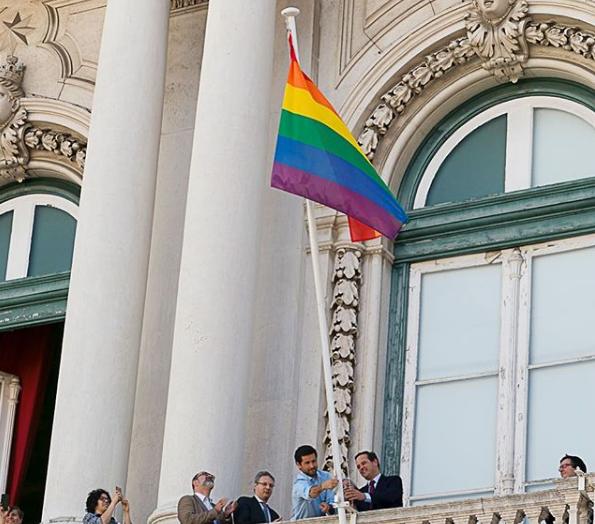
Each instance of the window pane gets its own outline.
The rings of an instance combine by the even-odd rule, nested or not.
[[[595,374],[595,361],[589,361],[567,365],[563,365],[531,370],[529,376],[528,420],[527,445],[526,480],[530,481],[558,476],[557,470],[560,458],[566,453],[581,456],[589,468],[595,466],[595,449],[593,445],[593,435],[595,431],[595,420],[588,407],[593,397],[593,378]]]
[[[28,276],[36,276],[69,270],[71,266],[76,225],[76,221],[72,216],[65,212],[49,206],[36,206],[29,262]]]
[[[13,212],[12,211],[4,213],[0,217],[0,282],[6,281],[6,273],[8,257],[12,226]]]
[[[418,367],[418,379],[423,380],[440,377],[456,376],[478,372],[497,370],[500,332],[501,284],[501,264],[495,264],[426,274],[422,276],[421,293],[421,308]]]
[[[507,120],[505,114],[482,125],[462,140],[451,152],[442,164],[429,190],[426,205],[431,205],[448,202],[455,202],[504,192],[504,180],[506,156],[506,136]]]
[[[592,159],[592,152],[595,145],[595,128],[577,116],[560,110],[540,108],[534,111],[533,171],[532,176],[532,186],[539,186],[558,182],[578,179],[595,175]]]
[[[495,470],[497,394],[497,376],[473,379],[417,387],[417,398],[413,464],[412,495],[417,495],[493,487]]]
[[[595,316],[595,279],[592,274],[595,263],[595,247],[567,252],[537,257],[533,259],[532,284],[530,362],[534,364],[547,362],[595,353],[595,341],[592,334],[592,323]]]

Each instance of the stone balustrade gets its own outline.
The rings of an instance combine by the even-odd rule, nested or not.
[[[357,514],[357,524],[387,523],[394,524],[537,524],[544,522],[551,524],[593,524],[593,507],[595,483],[595,473],[580,478],[560,479],[553,480],[554,488],[530,493],[462,500],[361,513]],[[336,522],[337,517],[328,517],[314,520],[319,524],[326,522]],[[355,524],[350,518],[348,513],[348,524]]]

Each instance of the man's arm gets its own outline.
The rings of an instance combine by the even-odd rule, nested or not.
[[[181,524],[208,524],[220,516],[216,509],[206,510],[196,512],[192,497],[187,495],[181,498],[178,504],[177,516]]]
[[[337,486],[338,482],[336,478],[331,478],[319,484],[310,487],[309,492],[309,498],[313,499],[319,496],[323,491],[328,490],[333,490]],[[334,501],[334,493],[332,498]]]
[[[399,476],[392,476],[390,477],[384,477],[384,484],[381,489],[376,489],[375,493],[371,495],[373,509],[403,507],[403,490],[402,481]]]

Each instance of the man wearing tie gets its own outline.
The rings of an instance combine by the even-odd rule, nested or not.
[[[356,466],[361,476],[368,481],[367,484],[358,489],[351,487],[344,490],[346,500],[354,502],[355,506],[358,511],[365,511],[375,509],[383,509],[399,507],[403,506],[403,490],[402,481],[399,476],[386,476],[381,474],[377,455],[371,451],[362,451],[356,455]]]
[[[254,497],[240,497],[237,502],[237,508],[234,513],[234,520],[235,524],[256,524],[276,522],[281,520],[277,512],[268,506],[268,501],[272,495],[275,483],[273,475],[267,471],[261,471],[256,474],[254,481]]]
[[[231,524],[231,516],[237,505],[235,501],[224,498],[215,503],[210,499],[211,492],[214,487],[215,476],[205,471],[196,474],[192,479],[193,495],[186,495],[181,498],[178,504],[177,516],[181,524]]]

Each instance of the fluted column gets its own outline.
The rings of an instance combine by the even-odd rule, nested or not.
[[[159,495],[159,504],[164,507],[190,491],[190,477],[200,469],[206,469],[218,476],[214,496],[238,494],[244,451],[246,402],[251,361],[251,346],[258,260],[262,194],[268,189],[270,143],[268,129],[275,7],[272,1],[219,0],[210,2],[201,75],[186,213],[173,351]],[[157,511],[153,519],[162,518]]]
[[[126,486],[127,469],[152,222],[155,185],[162,116],[170,0],[110,0],[107,4],[96,84],[73,262],[43,514],[43,521],[82,518],[86,493],[100,486],[110,490],[116,485]]]

